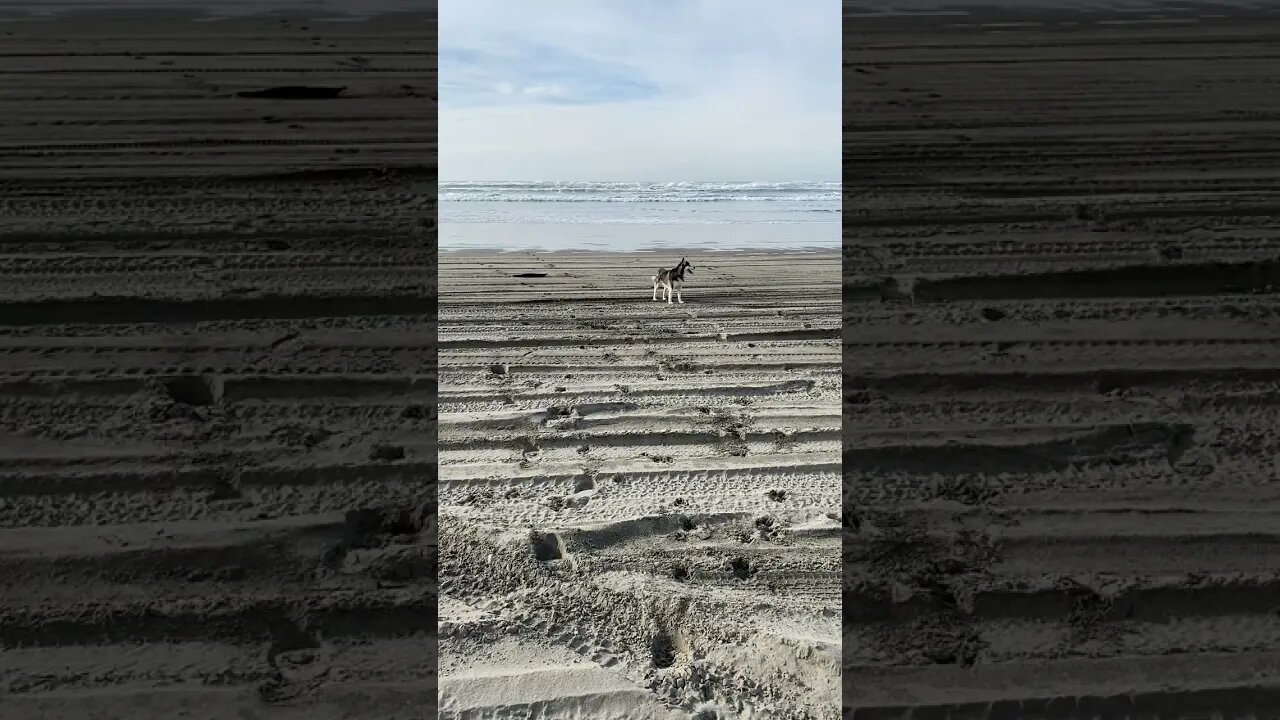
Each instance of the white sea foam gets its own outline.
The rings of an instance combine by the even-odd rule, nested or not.
[[[741,201],[816,202],[840,202],[840,182],[676,182],[654,183],[618,182],[441,182],[439,188],[441,202],[718,202]]]
[[[439,186],[440,247],[446,249],[468,248],[575,249],[639,249],[675,245],[710,249],[839,247],[841,197],[840,182],[669,182],[661,183],[583,182],[443,182]]]

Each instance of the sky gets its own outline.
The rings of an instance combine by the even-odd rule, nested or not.
[[[443,0],[439,4],[440,70],[439,138],[441,180],[733,181],[839,180],[841,159],[841,27],[838,0]]]

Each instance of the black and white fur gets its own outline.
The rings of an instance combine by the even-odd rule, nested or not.
[[[673,291],[679,303],[683,304],[681,293],[681,287],[685,279],[686,273],[692,273],[693,266],[684,257],[674,269],[659,269],[656,275],[652,277],[653,285],[653,300],[658,300],[658,289],[663,288],[665,300],[670,304]]]

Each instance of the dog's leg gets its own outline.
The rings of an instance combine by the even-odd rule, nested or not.
[[[652,298],[655,302],[657,299],[658,284],[655,276],[653,283],[653,296]]]
[[[683,302],[681,293],[680,289],[677,289],[677,298],[679,303],[683,305]]]

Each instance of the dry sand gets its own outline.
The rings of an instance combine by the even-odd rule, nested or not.
[[[434,87],[421,47],[435,39],[430,17],[405,15],[352,22],[252,17],[205,23],[179,13],[153,11],[0,23],[0,562],[0,715],[7,720],[43,718],[434,718],[435,587],[431,496],[434,473],[434,253],[430,249],[434,169],[381,173],[381,167],[429,162],[434,146],[434,102],[400,86]],[[299,83],[348,85],[344,99],[292,103],[238,98],[235,90]]]
[[[835,718],[839,712],[839,257],[834,253],[688,253],[695,268],[681,304],[653,303],[650,278],[659,265],[673,265],[680,253],[445,254],[441,256],[440,399],[441,717],[656,718]]]
[[[1274,92],[1279,14],[1207,4],[1125,14],[1095,5],[1092,13],[1013,7],[945,17],[847,20],[846,167],[845,447],[846,513],[845,695],[855,718],[1156,717],[1270,717],[1279,706],[1280,486],[1277,481],[1280,361],[1280,141],[1280,93]]]

